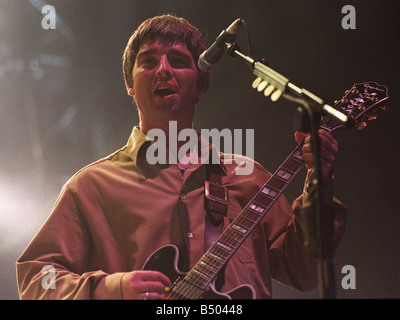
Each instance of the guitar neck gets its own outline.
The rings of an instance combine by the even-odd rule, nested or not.
[[[195,299],[199,298],[220,271],[248,236],[261,219],[264,217],[272,206],[281,195],[289,184],[302,168],[304,164],[301,151],[303,144],[299,144],[294,150],[279,167],[247,205],[243,209],[202,257],[194,267],[189,271],[185,277],[174,289],[183,296],[186,292],[190,294],[190,298]]]

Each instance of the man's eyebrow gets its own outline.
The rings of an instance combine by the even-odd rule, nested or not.
[[[186,57],[190,58],[191,56],[191,54],[185,51],[178,49],[174,48],[170,48],[168,53],[170,53]]]
[[[156,49],[155,49],[149,48],[151,49],[145,49],[138,52],[137,57],[138,59],[140,56],[153,55],[151,54],[155,54],[159,51]]]
[[[167,55],[170,54],[178,55],[184,57],[191,58],[191,54],[183,50],[182,50],[175,48],[170,48],[167,53]],[[146,49],[139,51],[138,55],[137,53],[137,58],[141,57],[139,56],[144,56],[149,55],[156,54],[160,51],[158,49],[152,48],[148,48],[150,49]]]

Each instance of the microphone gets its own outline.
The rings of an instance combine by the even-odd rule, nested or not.
[[[238,18],[225,30],[223,30],[212,45],[199,56],[198,62],[198,66],[200,70],[204,72],[208,72],[216,68],[218,62],[222,55],[224,51],[225,45],[228,41],[233,41],[236,37],[239,27],[242,23],[242,18]]]

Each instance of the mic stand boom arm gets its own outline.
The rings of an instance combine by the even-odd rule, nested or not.
[[[318,133],[321,115],[330,114],[335,121],[348,126],[350,121],[348,117],[337,110],[328,105],[321,99],[307,90],[300,88],[293,84],[285,77],[267,66],[263,63],[241,53],[237,44],[233,43],[226,43],[228,53],[233,57],[240,57],[247,63],[251,65],[254,74],[269,84],[275,92],[275,98],[276,100],[281,96],[293,102],[300,103],[306,111],[311,137],[313,152],[313,161],[315,173],[313,183],[313,191],[310,195],[310,202],[307,206],[303,206],[300,210],[304,214],[310,214],[315,216],[315,234],[307,236],[309,238],[314,239],[316,252],[314,252],[318,259],[318,267],[319,289],[321,298],[336,298],[336,292],[334,280],[333,253],[332,245],[333,231],[333,214],[331,190],[326,190],[322,182],[322,176],[320,160],[320,142]]]
[[[314,112],[320,115],[323,114],[330,114],[333,118],[336,121],[347,126],[350,125],[350,119],[344,114],[323,102],[325,101],[303,88],[298,87],[292,83],[285,77],[269,67],[260,61],[254,59],[241,53],[238,45],[234,43],[226,43],[228,53],[233,57],[237,56],[241,58],[252,67],[254,75],[259,77],[270,85],[273,86],[276,91],[281,93],[284,98],[304,105],[308,105],[313,108]]]

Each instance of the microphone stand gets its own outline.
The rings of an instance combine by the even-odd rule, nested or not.
[[[332,193],[328,186],[324,186],[322,182],[322,176],[320,160],[320,141],[318,133],[321,115],[326,114],[331,115],[334,120],[342,124],[349,125],[349,120],[347,116],[326,104],[321,99],[305,89],[302,89],[293,84],[286,78],[260,61],[254,59],[241,53],[238,45],[234,43],[226,43],[228,53],[233,57],[240,57],[252,67],[254,74],[274,87],[278,94],[293,102],[300,103],[305,111],[303,113],[303,124],[307,123],[310,131],[313,154],[313,161],[315,173],[313,183],[313,190],[310,194],[309,202],[301,207],[298,212],[301,216],[306,217],[306,221],[312,221],[312,224],[307,226],[304,230],[307,234],[304,235],[305,239],[312,239],[306,245],[318,259],[318,274],[320,298],[331,299],[336,298],[333,261],[333,210]]]

